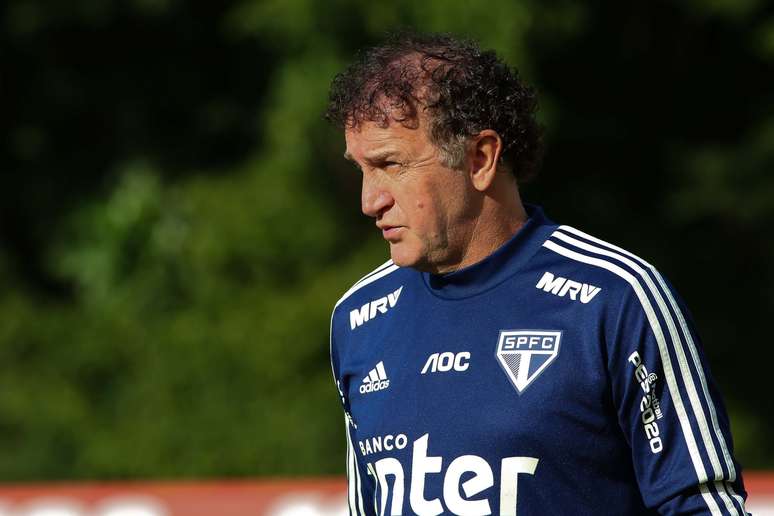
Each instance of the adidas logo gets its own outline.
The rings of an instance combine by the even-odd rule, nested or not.
[[[383,390],[388,388],[390,383],[385,371],[383,361],[380,361],[369,373],[369,375],[363,378],[362,383],[359,389],[360,393],[363,394]]]

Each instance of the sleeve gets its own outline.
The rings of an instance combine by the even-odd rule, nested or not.
[[[628,277],[629,287],[619,307],[612,345],[608,349],[608,366],[619,423],[630,446],[636,476],[644,503],[661,514],[746,515],[745,502],[746,496],[739,466],[732,457],[733,448],[728,418],[720,395],[712,378],[697,335],[682,303],[672,289],[655,269],[650,268],[638,277]]]
[[[331,366],[337,391],[344,411],[344,417],[346,440],[347,503],[350,516],[376,516],[374,486],[375,482],[370,474],[367,466],[357,444],[357,426],[351,414],[349,401],[346,395],[348,382],[342,377],[340,363],[340,351],[337,345],[335,335],[335,310],[331,318],[330,347]]]

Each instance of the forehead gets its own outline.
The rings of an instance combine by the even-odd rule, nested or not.
[[[345,129],[346,152],[345,156],[350,159],[359,159],[368,158],[375,154],[383,154],[391,152],[415,152],[430,144],[424,126],[424,121],[420,119],[418,123],[407,126],[391,119],[387,125],[371,121],[363,121],[355,127]]]

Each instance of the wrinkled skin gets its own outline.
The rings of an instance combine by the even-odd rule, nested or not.
[[[386,127],[373,122],[366,122],[345,131],[346,148],[345,157],[355,162],[362,172],[361,208],[364,214],[373,218],[390,246],[391,259],[398,265],[436,273],[450,272],[474,263],[484,258],[498,247],[520,227],[525,217],[514,182],[507,173],[495,173],[500,143],[496,133],[489,131],[482,137],[474,139],[462,170],[450,168],[442,164],[438,148],[429,140],[424,120],[421,116],[417,127],[408,127],[392,120]]]

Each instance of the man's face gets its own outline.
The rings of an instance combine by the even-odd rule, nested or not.
[[[386,128],[368,121],[345,132],[347,158],[355,162],[362,171],[362,188],[361,203],[363,213],[373,218],[390,246],[391,258],[398,265],[438,273],[455,270],[463,260],[475,223],[475,205],[477,201],[467,173],[463,171],[449,168],[441,164],[438,148],[430,142],[425,129],[426,120],[420,119],[418,128],[409,128],[393,121]]]

